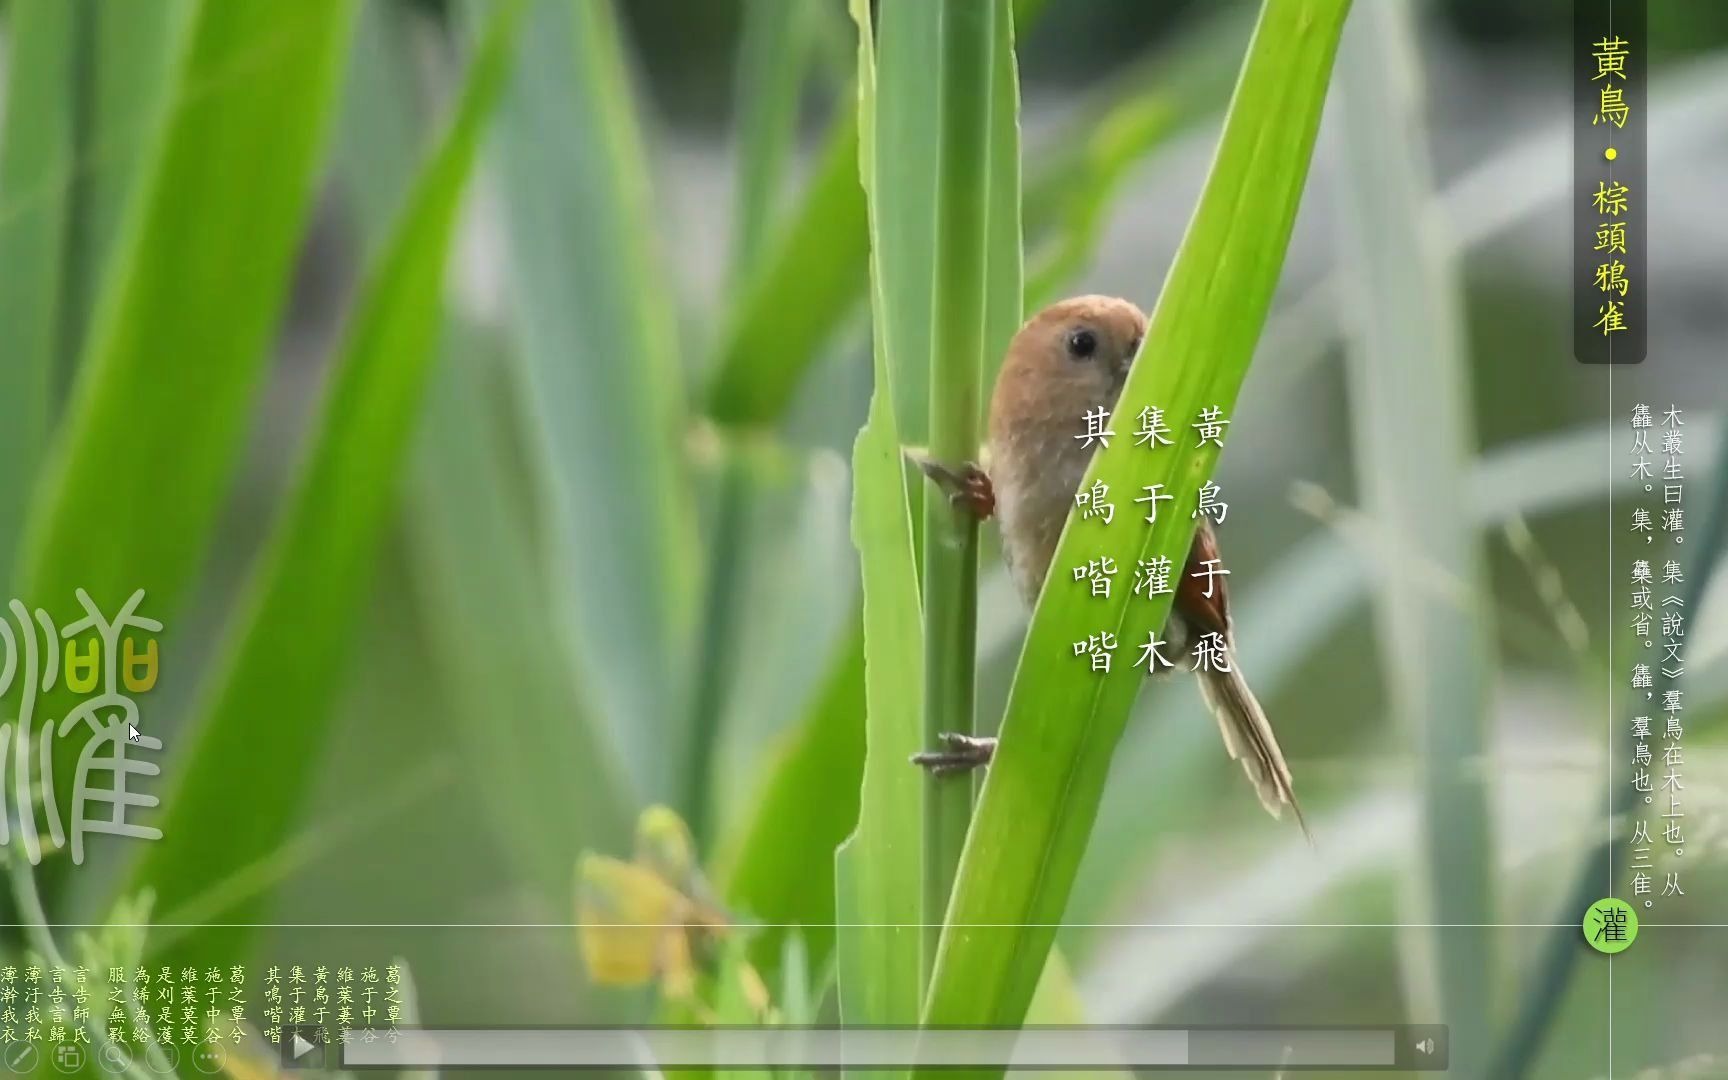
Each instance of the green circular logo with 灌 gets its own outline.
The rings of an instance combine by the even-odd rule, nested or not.
[[[1587,910],[1581,925],[1588,945],[1599,952],[1609,954],[1622,952],[1632,944],[1638,933],[1638,918],[1632,906],[1624,900],[1611,897],[1594,902]]]

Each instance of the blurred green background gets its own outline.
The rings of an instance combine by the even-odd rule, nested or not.
[[[638,811],[664,802],[690,823],[707,877],[731,911],[769,924],[752,951],[772,977],[790,935],[821,965],[833,942],[832,850],[856,822],[864,727],[848,461],[871,391],[863,197],[856,186],[855,31],[842,3],[807,0],[539,0],[512,39],[496,3],[14,0],[1,4],[0,267],[0,546],[19,600],[67,616],[77,586],[113,607],[138,587],[163,631],[161,684],[141,700],[143,729],[162,740],[158,843],[95,838],[82,868],[51,855],[34,875],[63,944],[148,892],[150,931],[116,947],[179,963],[381,964],[407,958],[427,1022],[531,1024],[650,1015],[652,992],[590,986],[577,951],[574,866],[584,849],[627,857]],[[1721,170],[1728,164],[1728,9],[1705,3],[1652,5],[1649,362],[1609,373],[1570,358],[1570,5],[1363,0],[1352,15],[1284,276],[1219,468],[1241,650],[1294,769],[1317,843],[1263,816],[1187,681],[1146,692],[1123,740],[1059,941],[1087,1020],[1219,1024],[1441,1022],[1462,977],[1494,1042],[1543,993],[1559,1003],[1532,1076],[1728,1075],[1728,784],[1728,578],[1691,604],[1687,753],[1693,807],[1684,897],[1661,901],[1616,971],[1585,955],[1560,985],[1540,958],[1578,870],[1602,836],[1606,733],[1620,721],[1630,617],[1621,582],[1629,475],[1607,444],[1635,401],[1685,408],[1695,572],[1720,554],[1723,359]],[[1094,290],[1152,305],[1198,193],[1255,10],[1240,3],[1019,0],[1027,307]],[[986,533],[979,620],[979,717],[999,717],[1026,622]]]

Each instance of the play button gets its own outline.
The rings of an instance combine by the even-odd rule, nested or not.
[[[322,1069],[325,1063],[324,1031],[322,1027],[311,1025],[284,1028],[281,1046],[282,1066],[287,1069]]]

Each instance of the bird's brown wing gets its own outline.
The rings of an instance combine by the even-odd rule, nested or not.
[[[1204,633],[1215,632],[1229,639],[1231,629],[1227,599],[1226,576],[1220,572],[1212,575],[1209,589],[1205,563],[1219,559],[1216,537],[1209,522],[1203,519],[1195,533],[1176,593],[1174,604],[1177,610]]]
[[[1243,675],[1235,651],[1224,574],[1211,574],[1209,590],[1206,562],[1219,559],[1216,537],[1208,522],[1203,521],[1196,531],[1175,600],[1178,617],[1188,621],[1196,638],[1209,632],[1221,635],[1228,652],[1228,669],[1209,669],[1199,672],[1202,694],[1218,722],[1229,754],[1243,765],[1264,807],[1276,817],[1284,806],[1289,805],[1305,835],[1309,832],[1293,790],[1290,772],[1269,721]]]

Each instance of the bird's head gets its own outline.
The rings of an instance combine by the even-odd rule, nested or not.
[[[1133,302],[1113,297],[1087,294],[1050,305],[1027,321],[1014,337],[1001,370],[991,411],[1000,419],[1014,421],[1037,418],[1081,424],[1083,413],[1099,407],[1113,408],[1146,332],[1147,317]]]

